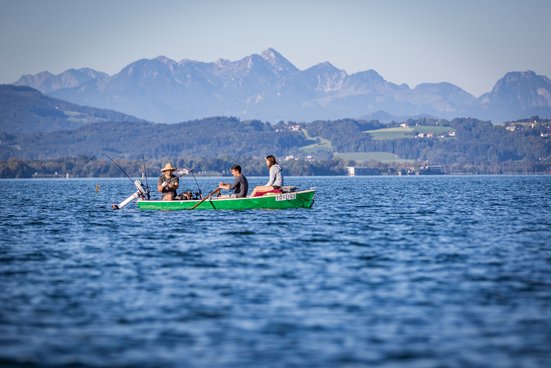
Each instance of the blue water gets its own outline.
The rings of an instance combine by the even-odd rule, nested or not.
[[[269,367],[551,367],[551,176],[496,177],[440,177],[287,178],[288,184],[318,188],[313,209],[229,212],[139,212],[134,203],[119,211],[111,211],[110,205],[121,201],[134,191],[130,181],[121,179],[67,180],[0,180],[0,365],[20,366]],[[218,184],[219,178],[201,178],[198,183],[206,194]],[[260,184],[266,178],[250,178],[251,185]],[[193,190],[196,183],[185,179]]]

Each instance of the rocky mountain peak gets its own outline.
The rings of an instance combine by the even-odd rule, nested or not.
[[[267,61],[276,71],[281,72],[298,72],[298,69],[290,62],[278,52],[272,48],[268,48],[261,53],[261,57]]]
[[[71,69],[56,76],[47,72],[22,76],[15,84],[33,87],[48,95],[83,105],[112,109],[158,122],[175,122],[223,114],[247,119],[280,120],[300,120],[366,116],[381,110],[396,116],[412,116],[424,114],[446,118],[469,116],[498,121],[536,114],[542,117],[551,116],[551,80],[532,71],[508,73],[498,81],[492,90],[478,99],[451,83],[423,83],[412,89],[404,84],[398,85],[387,81],[373,69],[362,71],[350,75],[326,61],[301,71],[272,47],[258,54],[253,54],[235,61],[220,59],[215,62],[203,62],[184,59],[178,63],[163,55],[153,59],[142,59],[130,64],[113,76],[87,69]]]
[[[551,106],[551,80],[547,77],[542,75],[538,75],[532,70],[521,72],[509,72],[504,77],[497,81],[491,92],[485,95],[485,102],[490,103],[493,101],[505,102],[506,101],[520,101],[525,106]]]

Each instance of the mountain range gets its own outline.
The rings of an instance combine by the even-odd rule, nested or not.
[[[204,62],[185,59],[178,62],[163,56],[133,62],[112,76],[89,68],[71,69],[57,75],[46,72],[22,76],[14,85],[32,87],[51,97],[82,105],[114,110],[156,122],[172,123],[212,116],[234,116],[244,119],[260,119],[270,121],[310,121],[320,119],[337,119],[345,117],[367,119],[392,120],[398,117],[432,116],[441,118],[470,117],[491,120],[495,123],[532,116],[551,117],[551,80],[532,71],[510,72],[497,82],[492,90],[477,98],[452,83],[424,83],[412,88],[405,84],[395,84],[387,81],[373,69],[349,74],[327,62],[320,63],[302,71],[271,47],[259,54],[254,54],[235,61],[221,59],[215,62]]]

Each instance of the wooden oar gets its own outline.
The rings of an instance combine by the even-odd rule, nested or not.
[[[219,189],[221,188],[217,188],[205,197],[199,202],[193,206],[190,210],[192,210],[199,206],[202,203],[209,198],[214,194],[221,190]]]

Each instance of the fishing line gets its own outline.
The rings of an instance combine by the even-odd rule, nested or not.
[[[132,180],[132,179],[121,166],[114,161],[115,160],[108,155],[106,153],[105,156],[106,156],[121,170],[131,182],[134,186],[134,180]]]

